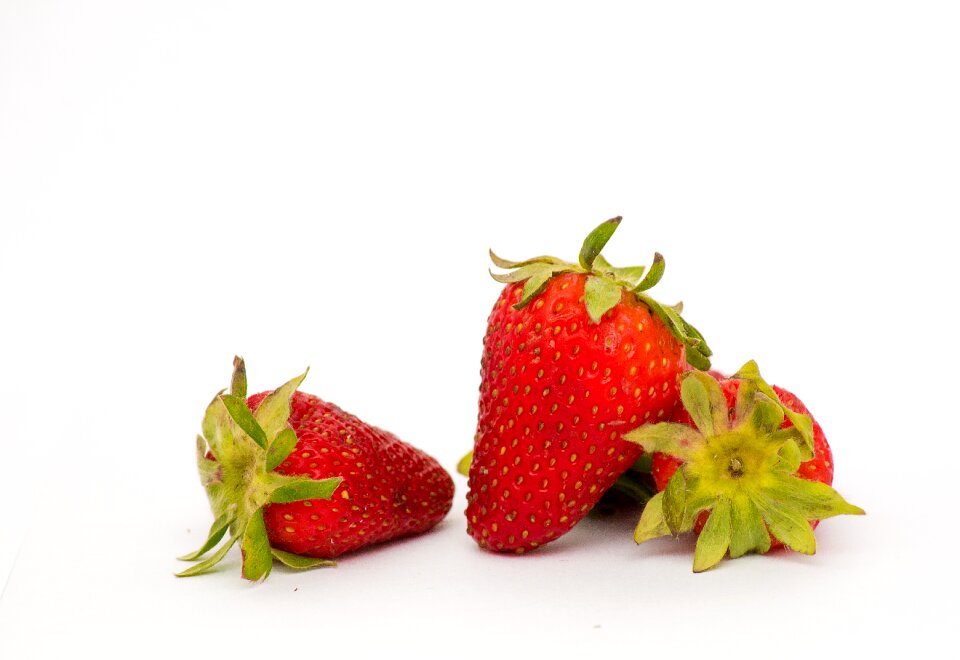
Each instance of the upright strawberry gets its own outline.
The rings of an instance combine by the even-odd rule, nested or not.
[[[681,387],[682,407],[675,412],[674,421],[642,427],[626,434],[625,438],[652,453],[651,471],[659,492],[647,503],[634,534],[638,544],[658,537],[695,530],[700,533],[694,556],[695,573],[713,567],[728,554],[734,559],[750,552],[764,553],[783,544],[803,554],[814,554],[817,545],[812,531],[820,519],[843,514],[863,514],[863,510],[845,501],[831,486],[833,475],[832,456],[824,433],[797,397],[782,388],[768,386],[751,360],[732,379],[697,371],[686,372]]]
[[[584,241],[577,265],[546,256],[515,263],[490,254],[495,265],[513,272],[492,277],[506,285],[489,316],[482,361],[478,423],[473,452],[459,467],[470,475],[466,514],[469,534],[485,549],[520,553],[558,538],[574,526],[642,452],[639,446],[623,441],[621,433],[645,423],[669,418],[678,402],[680,376],[686,363],[707,369],[710,351],[700,334],[680,317],[680,307],[665,307],[645,293],[663,276],[664,260],[658,253],[648,272],[643,267],[615,268],[599,254],[619,225],[619,217],[601,224]]]
[[[274,559],[297,569],[331,564],[331,558],[364,546],[429,530],[444,517],[452,505],[453,481],[435,459],[405,443],[388,432],[369,425],[320,398],[297,391],[306,373],[271,391],[246,398],[246,376],[243,361],[237,358],[230,394],[219,393],[208,407],[197,443],[197,465],[215,517],[207,542],[197,551],[180,559],[194,562],[214,548],[229,531],[229,539],[211,557],[178,574],[183,577],[204,573],[220,561],[237,541],[241,544],[243,577],[254,581],[268,577]]]

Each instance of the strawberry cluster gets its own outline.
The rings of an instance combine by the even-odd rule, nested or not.
[[[493,275],[504,287],[489,316],[483,347],[478,423],[473,448],[457,468],[468,477],[467,531],[483,549],[522,554],[563,536],[610,493],[623,492],[646,503],[634,534],[636,543],[689,532],[699,533],[692,566],[698,573],[731,558],[784,546],[809,555],[817,548],[813,530],[821,519],[841,514],[863,514],[832,489],[832,455],[822,429],[796,395],[765,382],[752,360],[730,378],[709,369],[712,352],[700,332],[683,318],[681,305],[663,306],[647,293],[664,275],[665,261],[657,252],[650,267],[614,267],[600,254],[622,220],[616,217],[595,228],[584,241],[576,264],[545,255],[516,263],[490,254],[502,274]],[[319,398],[297,391],[306,373],[271,391],[248,397],[245,364],[236,357],[230,390],[220,392],[207,407],[196,449],[197,466],[215,518],[207,539],[197,551],[180,558],[195,563],[177,575],[190,576],[210,571],[239,543],[245,579],[265,580],[276,560],[296,569],[333,564],[333,558],[365,546],[430,530],[450,512],[455,487],[449,473],[429,455]]]

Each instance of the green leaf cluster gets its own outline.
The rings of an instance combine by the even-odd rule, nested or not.
[[[246,404],[246,373],[243,359],[235,358],[230,393],[220,392],[208,405],[202,424],[202,434],[197,437],[197,457],[198,469],[215,517],[205,541],[199,549],[178,559],[198,562],[176,575],[186,577],[206,573],[222,560],[238,541],[242,552],[242,576],[253,581],[261,581],[270,574],[274,558],[295,569],[331,565],[330,561],[298,556],[271,548],[263,516],[263,507],[268,504],[330,498],[341,482],[340,477],[319,480],[281,475],[273,471],[293,450],[297,442],[296,434],[288,422],[292,396],[306,376],[306,372],[286,383],[264,398],[254,413]],[[209,558],[201,559],[219,545],[226,536],[226,540]]]
[[[658,283],[664,274],[666,260],[657,252],[649,269],[643,266],[615,267],[602,256],[601,252],[620,225],[622,217],[616,217],[602,223],[593,230],[583,242],[577,263],[570,263],[551,256],[542,256],[522,261],[512,261],[501,258],[490,250],[490,256],[495,266],[511,272],[490,274],[497,281],[506,284],[524,282],[521,298],[515,305],[516,310],[524,308],[543,290],[552,277],[560,273],[575,272],[588,274],[585,286],[584,300],[587,313],[593,323],[599,323],[604,314],[620,303],[624,295],[631,295],[648,306],[685,348],[687,361],[697,369],[709,369],[712,352],[701,333],[681,317],[682,305],[665,306],[645,293]]]
[[[681,399],[696,428],[685,424],[665,423],[643,426],[625,435],[623,439],[641,445],[647,453],[663,452],[684,461],[662,492],[656,494],[644,509],[633,535],[637,543],[668,535],[692,532],[700,515],[707,511],[707,518],[696,545],[693,568],[695,572],[705,571],[720,562],[727,554],[733,559],[752,552],[765,553],[771,548],[771,536],[797,552],[813,554],[817,546],[810,522],[842,514],[864,514],[862,509],[845,501],[831,486],[797,476],[807,445],[812,449],[812,420],[787,409],[761,377],[755,363],[749,362],[739,373],[743,377],[732,419],[721,386],[708,374],[694,370],[685,374],[681,387]],[[788,414],[794,425],[783,429]]]

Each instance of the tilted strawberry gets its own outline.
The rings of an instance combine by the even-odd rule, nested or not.
[[[459,466],[469,474],[467,530],[482,548],[521,553],[556,539],[571,529],[642,452],[639,446],[623,441],[621,433],[645,423],[669,418],[678,402],[680,377],[686,361],[707,368],[710,351],[700,334],[680,317],[679,309],[661,305],[644,293],[663,276],[664,259],[656,253],[652,268],[613,268],[599,253],[620,224],[620,217],[601,224],[585,239],[577,265],[550,256],[512,263],[490,253],[495,265],[514,272],[493,277],[506,285],[489,316],[482,361],[478,423],[473,452]]]
[[[454,487],[450,475],[431,457],[393,436],[314,396],[297,391],[306,373],[273,390],[246,398],[246,374],[242,359],[236,358],[230,394],[221,393],[209,404],[197,442],[197,465],[215,517],[207,542],[197,551],[179,559],[195,561],[214,548],[228,532],[230,538],[211,557],[178,574],[186,577],[205,572],[220,561],[234,543],[241,543],[243,576],[251,581],[267,578],[274,558],[295,569],[331,564],[332,558],[364,546],[427,531],[439,522],[451,508]]]
[[[796,397],[784,389],[768,386],[751,360],[733,378],[717,380],[717,376],[695,370],[684,374],[680,392],[684,409],[675,413],[675,421],[641,427],[624,435],[626,440],[637,444],[653,454],[651,470],[659,491],[646,506],[634,534],[637,544],[662,536],[696,530],[700,533],[695,550],[694,571],[699,572],[717,565],[728,553],[732,559],[751,552],[764,553],[782,544],[804,554],[813,554],[817,548],[813,530],[820,519],[842,514],[863,514],[863,510],[845,501],[832,487],[832,456],[823,431]]]

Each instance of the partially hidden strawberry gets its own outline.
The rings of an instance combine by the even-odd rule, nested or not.
[[[219,563],[235,543],[241,544],[243,577],[252,580],[266,579],[275,558],[290,567],[299,569],[333,564],[332,558],[364,546],[427,531],[438,523],[451,508],[454,488],[451,477],[436,460],[384,430],[371,426],[318,397],[297,391],[306,373],[275,390],[246,397],[246,373],[243,361],[237,357],[230,393],[219,393],[208,406],[197,442],[197,465],[215,518],[207,540],[200,549],[179,559],[195,562],[215,548],[226,535],[228,539],[212,556],[177,574],[184,577],[203,573]]]
[[[516,263],[491,254],[495,266],[512,272],[492,276],[505,285],[489,317],[482,360],[478,423],[472,454],[468,454],[458,468],[469,475],[466,515],[468,532],[481,547],[495,551],[522,553],[559,538],[580,521],[618,477],[634,463],[643,450],[637,445],[624,441],[621,434],[645,423],[669,419],[678,403],[680,377],[687,362],[708,369],[710,351],[702,336],[680,316],[680,307],[663,306],[645,293],[663,276],[664,259],[657,253],[650,269],[614,267],[599,254],[620,223],[618,217],[599,225],[585,240],[576,264],[545,256]]]
[[[714,372],[687,371],[681,384],[682,407],[677,409],[671,422],[638,428],[624,437],[652,453],[651,473],[659,491],[646,506],[634,534],[637,544],[657,537],[694,531],[699,533],[694,559],[695,573],[716,566],[727,554],[734,559],[750,552],[763,553],[782,546],[810,555],[817,549],[813,531],[820,519],[843,514],[864,514],[862,509],[847,502],[832,488],[833,472],[832,454],[822,429],[796,395],[764,381],[755,362],[750,361],[730,379]]]

